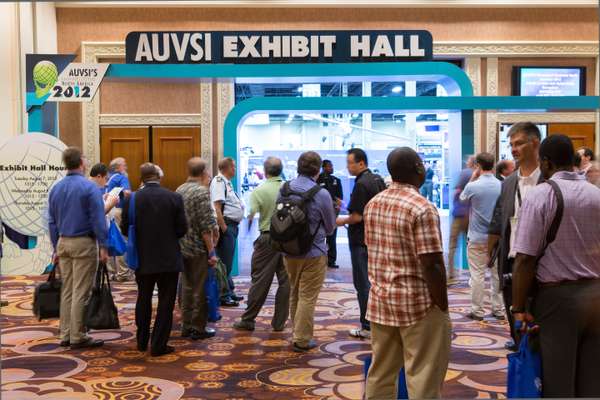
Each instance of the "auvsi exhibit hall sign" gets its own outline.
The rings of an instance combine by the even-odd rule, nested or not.
[[[262,31],[240,32],[227,31],[211,32],[182,31],[164,32],[131,32],[126,37],[126,62],[143,64],[160,63],[171,64],[192,63],[231,63],[235,64],[244,63],[260,64],[265,63],[322,63],[333,62],[340,63],[374,61],[426,61],[432,59],[432,35],[426,30],[400,30],[398,31]]]

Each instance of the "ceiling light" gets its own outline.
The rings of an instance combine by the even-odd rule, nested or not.
[[[392,88],[392,93],[396,93],[396,94],[401,92],[403,90],[402,86],[398,85]]]

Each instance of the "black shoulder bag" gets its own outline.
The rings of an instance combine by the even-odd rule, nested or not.
[[[107,267],[105,263],[100,263],[96,271],[95,282],[89,299],[85,306],[84,315],[84,325],[91,329],[119,329],[120,327],[118,316],[118,311],[114,303],[111,291]]]

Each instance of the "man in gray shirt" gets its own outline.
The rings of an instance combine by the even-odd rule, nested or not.
[[[489,262],[487,247],[489,225],[492,218],[495,205],[501,191],[501,183],[493,174],[495,158],[492,154],[483,152],[476,156],[476,168],[468,184],[460,195],[460,200],[470,204],[468,236],[468,245],[467,254],[471,277],[471,311],[466,317],[476,320],[483,320],[485,314],[483,306],[484,301],[485,277]],[[492,315],[498,319],[504,319],[503,301],[499,286],[499,279],[496,262],[491,269],[491,297]]]

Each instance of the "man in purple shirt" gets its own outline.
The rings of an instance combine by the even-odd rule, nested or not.
[[[53,262],[58,262],[62,279],[60,314],[60,324],[61,346],[65,347],[70,345],[72,349],[101,346],[104,342],[86,335],[83,322],[84,306],[90,294],[98,261],[106,262],[108,258],[106,246],[107,228],[102,197],[95,184],[83,176],[85,169],[84,157],[79,149],[71,147],[63,151],[62,160],[69,173],[53,186],[49,194],[48,218],[50,236],[54,251]]]
[[[599,310],[600,302],[600,189],[587,182],[583,176],[574,171],[574,150],[571,140],[563,135],[553,135],[544,140],[539,149],[540,167],[545,180],[550,179],[558,185],[561,193],[556,193],[550,184],[541,184],[531,189],[531,194],[525,198],[519,216],[519,223],[516,231],[515,248],[517,254],[513,276],[513,299],[511,311],[523,331],[534,322],[539,332],[542,363],[542,397],[600,397],[600,314]],[[547,244],[546,236],[557,214],[559,194],[563,197],[562,217],[554,240]],[[526,309],[527,300],[537,279],[538,288],[534,295],[531,310]]]
[[[290,300],[290,314],[293,324],[293,350],[299,352],[305,352],[317,346],[313,339],[314,313],[317,299],[326,275],[328,250],[326,242],[326,237],[332,234],[336,226],[336,215],[330,194],[325,190],[319,190],[308,205],[308,215],[310,230],[314,235],[312,246],[304,256],[298,256],[284,255],[284,263],[288,273],[291,287]],[[297,165],[298,177],[290,182],[290,189],[295,192],[306,192],[317,185],[316,181],[319,175],[322,161],[318,153],[311,151],[300,154]]]

